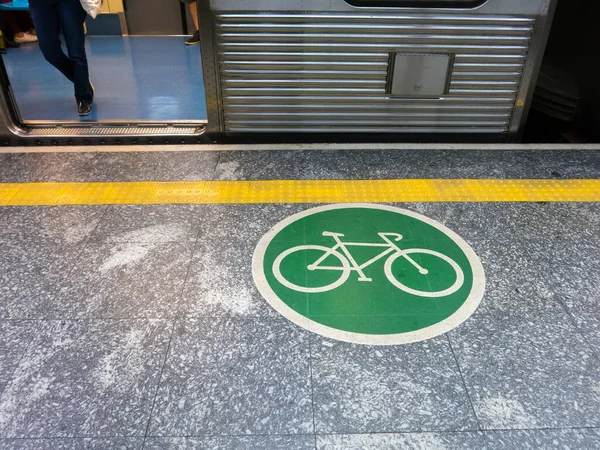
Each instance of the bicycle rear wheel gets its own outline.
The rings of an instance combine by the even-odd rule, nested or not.
[[[327,247],[316,245],[304,245],[291,248],[281,253],[275,260],[273,264],[273,273],[278,282],[288,288],[299,292],[310,293],[319,293],[328,291],[336,288],[343,284],[349,277],[351,272],[350,264],[346,258],[338,252]],[[334,282],[321,286],[301,286],[293,283],[286,279],[281,270],[281,264],[285,258],[294,253],[305,251],[321,251],[323,255],[327,253],[336,258],[341,262],[341,267],[337,268],[329,268],[327,269],[318,267],[313,270],[317,270],[340,271],[340,277]],[[308,266],[304,269],[308,270]],[[320,255],[316,260],[318,260]]]

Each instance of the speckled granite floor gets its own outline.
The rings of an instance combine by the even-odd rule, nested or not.
[[[506,449],[600,449],[600,204],[515,204],[433,203],[398,205],[440,221],[463,237],[483,260],[487,279],[486,295],[473,317],[451,332],[421,343],[377,348],[332,341],[295,326],[275,312],[257,292],[251,274],[251,257],[257,241],[272,225],[309,205],[91,206],[0,208],[0,449]],[[0,154],[0,182],[48,181],[327,178],[600,178],[600,152],[390,152],[308,152]]]

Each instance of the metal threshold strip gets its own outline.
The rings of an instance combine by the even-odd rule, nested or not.
[[[46,124],[26,125],[19,129],[19,134],[23,136],[40,137],[64,137],[68,136],[79,137],[116,137],[139,136],[198,136],[203,134],[206,129],[206,124],[202,123],[162,124],[120,124],[116,123],[106,124],[100,124],[96,123],[84,124],[76,123],[78,124]]]

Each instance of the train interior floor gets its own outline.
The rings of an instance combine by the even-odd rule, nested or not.
[[[87,53],[91,77],[95,90],[95,101],[92,114],[84,118],[89,121],[205,121],[207,117],[199,46],[185,46],[186,36],[135,36],[131,37],[109,36],[89,36],[86,41]],[[21,116],[26,121],[79,121],[74,98],[73,85],[67,80],[57,70],[44,60],[38,44],[23,44],[18,48],[9,48],[3,58]]]
[[[594,449],[600,444],[600,151],[464,150],[331,150],[102,152],[0,153],[0,295],[0,449],[10,449]],[[342,230],[348,247],[329,253],[338,264],[325,275],[345,282],[325,292],[301,288],[315,270],[306,268],[310,253],[329,249]],[[396,258],[389,266],[382,259],[361,269],[372,281],[357,281],[356,267],[349,265],[350,239],[374,243],[380,231],[379,248],[388,248]],[[363,209],[320,209],[322,216],[305,213],[330,202],[345,188],[361,190]],[[449,306],[460,294],[471,309],[461,318],[432,331],[438,320],[455,315]],[[489,180],[507,181],[495,201],[480,201],[478,189]],[[416,285],[418,264],[450,273],[450,286],[430,269],[426,284]],[[413,198],[389,188],[391,182],[414,186]],[[308,248],[297,265],[292,252]],[[125,183],[129,197],[114,195]],[[528,193],[529,186],[538,186],[539,198]],[[456,201],[466,182],[472,188]],[[416,337],[401,343],[404,331]],[[168,194],[187,204],[170,202]]]

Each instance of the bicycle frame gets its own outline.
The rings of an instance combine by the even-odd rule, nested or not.
[[[336,241],[336,245],[312,264],[308,266],[308,270],[338,270],[343,271],[343,267],[323,266],[319,265],[323,261],[335,251],[341,249],[343,253],[352,266],[351,270],[358,272],[359,276],[358,281],[372,281],[372,279],[365,276],[363,269],[390,254],[396,252],[400,254],[418,269],[421,274],[428,274],[427,270],[423,268],[400,248],[394,242],[400,241],[403,237],[401,234],[393,233],[377,233],[386,243],[343,242],[339,239],[345,234],[323,231],[322,236],[332,237]],[[348,247],[383,247],[387,249],[359,266],[356,261],[348,249]],[[388,236],[394,237],[393,242]]]

